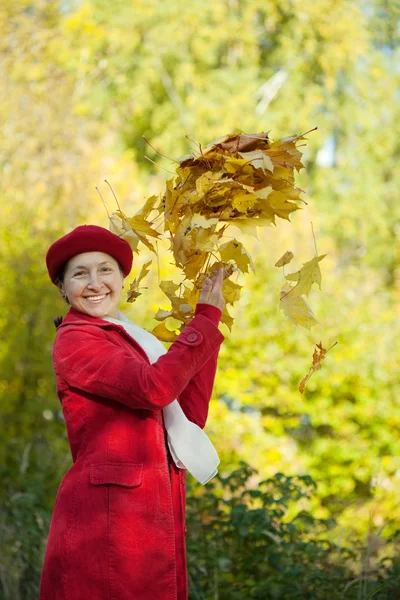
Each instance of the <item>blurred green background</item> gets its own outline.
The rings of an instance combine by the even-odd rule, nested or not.
[[[221,478],[203,491],[189,482],[189,561],[192,599],[331,598],[400,598],[399,532],[400,524],[400,323],[399,80],[400,1],[396,0],[216,0],[212,1],[98,0],[3,0],[0,7],[0,165],[0,397],[1,433],[0,599],[29,600],[37,597],[46,535],[59,480],[72,463],[62,414],[56,392],[50,355],[55,332],[52,319],[67,310],[58,292],[48,279],[44,258],[50,243],[79,224],[92,223],[108,227],[107,213],[94,187],[98,186],[111,212],[117,207],[104,179],[110,182],[124,211],[132,216],[150,194],[162,192],[173,163],[158,156],[144,141],[143,135],[166,156],[177,157],[237,129],[247,132],[270,131],[273,139],[317,128],[303,149],[305,168],[297,178],[308,204],[288,221],[260,231],[258,239],[241,237],[258,270],[242,279],[243,294],[232,312],[235,320],[232,332],[222,327],[225,336],[207,429],[221,455]],[[288,248],[295,253],[295,269],[315,255],[310,223],[314,226],[319,254],[329,253],[322,263],[322,292],[316,288],[308,298],[320,324],[310,332],[294,326],[279,310],[279,291],[284,279],[274,263]],[[121,305],[130,319],[152,329],[155,310],[169,307],[157,286],[156,267],[147,279],[149,288],[134,304]],[[301,396],[296,387],[310,367],[313,345],[321,340],[325,347],[339,341]],[[150,256],[143,246],[130,279]],[[175,276],[168,256],[161,265],[162,275]],[[309,493],[291,484],[300,476]],[[281,510],[269,504],[279,494]],[[267,492],[259,482],[272,477]]]

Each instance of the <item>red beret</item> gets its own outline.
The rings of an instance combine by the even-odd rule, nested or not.
[[[106,229],[102,227],[94,225],[84,225],[77,227],[72,231],[54,242],[49,248],[46,255],[46,262],[49,275],[52,282],[55,283],[60,272],[66,263],[75,256],[82,253],[94,251],[98,251],[106,253],[113,257],[121,266],[125,276],[129,274],[132,266],[133,256],[132,250],[128,242]]]

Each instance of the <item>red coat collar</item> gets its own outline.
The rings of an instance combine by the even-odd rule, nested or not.
[[[58,329],[68,325],[85,325],[89,324],[94,325],[105,328],[112,327],[110,328],[121,327],[120,325],[111,322],[100,318],[90,316],[90,315],[81,312],[71,307],[59,326]]]

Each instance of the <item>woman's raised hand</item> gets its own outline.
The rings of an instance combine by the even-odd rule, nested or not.
[[[223,279],[223,269],[222,267],[213,272],[211,278],[207,278],[204,282],[201,291],[198,303],[203,303],[212,305],[218,308],[223,312],[225,305],[225,301],[222,293]]]

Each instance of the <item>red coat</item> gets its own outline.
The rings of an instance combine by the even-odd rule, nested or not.
[[[185,470],[176,468],[166,448],[162,409],[177,397],[188,419],[204,428],[215,375],[219,348],[224,338],[217,326],[221,312],[217,308],[203,304],[198,305],[195,316],[165,354],[151,365],[144,351],[122,326],[81,313],[71,308],[57,332],[53,350],[53,357],[58,393],[63,409],[73,461],[73,465],[63,477],[56,497],[43,567],[39,600],[183,600],[187,598],[185,534]]]

